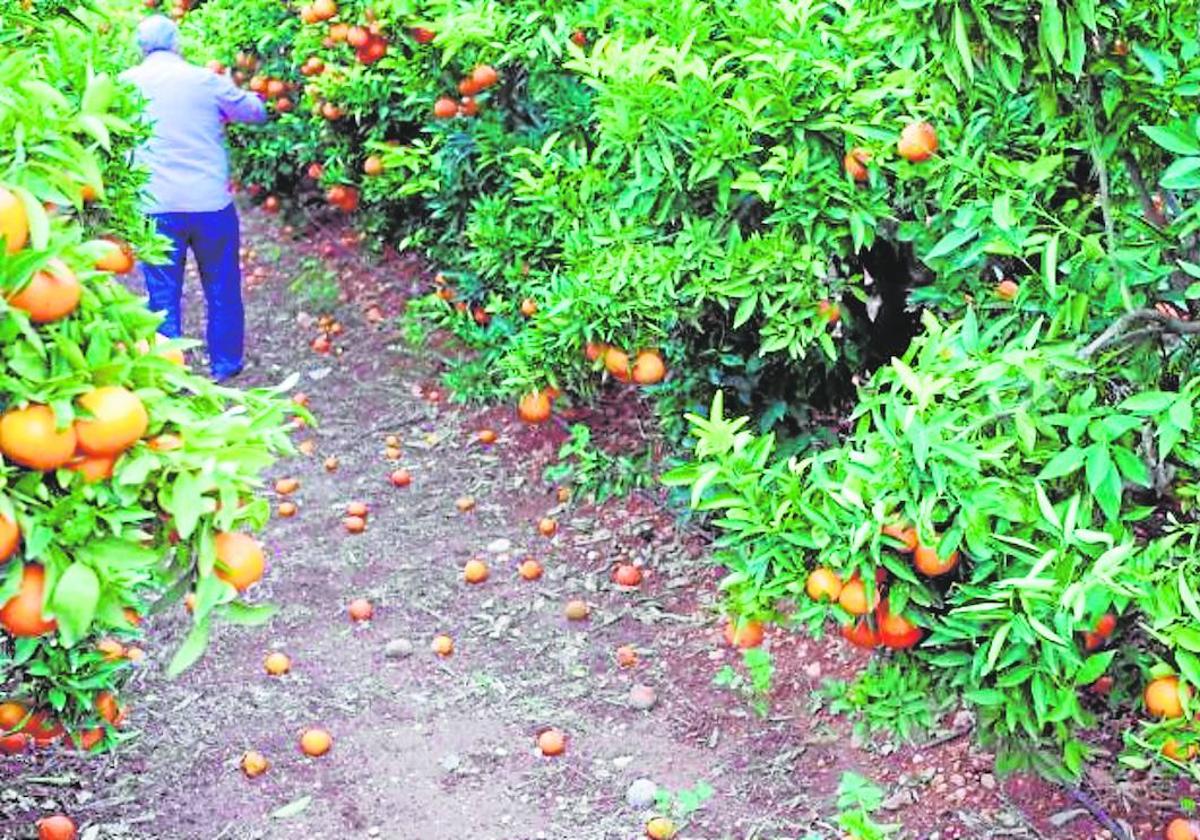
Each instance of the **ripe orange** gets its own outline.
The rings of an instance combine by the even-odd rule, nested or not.
[[[563,503],[570,501],[571,497],[571,488],[567,486],[561,486],[557,488],[556,495],[558,502]]]
[[[881,530],[883,534],[903,544],[897,550],[903,553],[909,553],[915,551],[919,543],[919,538],[915,528],[910,527],[898,524],[889,524],[883,526]]]
[[[359,26],[351,26],[347,33],[346,42],[351,46],[356,48],[364,46],[370,41],[370,33],[365,27]]]
[[[411,30],[411,33],[415,41],[420,44],[426,44],[431,42],[436,37],[436,33],[425,28],[417,27]]]
[[[79,398],[78,402],[91,418],[76,420],[75,427],[79,450],[86,454],[96,456],[110,456],[122,453],[139,440],[145,433],[149,423],[149,418],[144,405],[137,395],[121,386],[105,386],[91,390]]]
[[[56,619],[46,619],[42,612],[45,593],[45,570],[40,564],[28,563],[24,565],[20,587],[17,593],[0,608],[0,626],[14,637],[36,637],[56,630],[57,624]]]
[[[476,67],[472,72],[471,77],[478,90],[484,90],[496,84],[499,78],[498,73],[494,68],[487,64],[483,64]]]
[[[32,713],[23,729],[33,740],[38,746],[44,746],[52,743],[60,738],[65,732],[65,728],[45,711],[37,711]]]
[[[676,826],[672,820],[666,817],[652,817],[646,824],[645,829],[646,836],[652,840],[671,840],[676,836],[677,832]]]
[[[366,522],[364,518],[357,516],[347,516],[342,519],[343,526],[348,533],[353,534],[360,534],[365,530]]]
[[[838,600],[839,605],[849,613],[856,616],[863,616],[875,609],[879,602],[878,586],[873,589],[871,602],[868,601],[865,585],[857,574],[844,584]]]
[[[938,558],[936,546],[929,546],[921,544],[917,546],[913,556],[914,565],[918,571],[929,577],[936,577],[950,572],[957,566],[959,559],[958,551],[953,551],[944,559]]]
[[[453,641],[450,636],[443,634],[439,634],[434,637],[431,644],[432,651],[439,656],[444,657],[449,657],[453,652],[454,646]]]
[[[39,324],[49,323],[70,315],[78,306],[82,293],[82,288],[75,274],[64,262],[56,258],[49,261],[43,269],[36,272],[27,284],[18,292],[9,296],[8,301],[11,306],[26,312],[32,322]]]
[[[567,619],[573,621],[581,621],[587,618],[590,613],[590,608],[585,601],[578,599],[574,599],[567,602],[564,608],[564,614]]]
[[[635,648],[631,645],[624,645],[617,648],[616,653],[616,659],[619,666],[623,668],[627,668],[635,666],[638,661],[638,655]]]
[[[336,43],[341,43],[346,41],[349,30],[349,24],[342,22],[331,24],[329,31],[329,38]]]
[[[123,722],[126,716],[126,710],[119,705],[115,697],[110,692],[104,691],[98,694],[94,702],[94,707],[102,719],[113,726],[118,726]]]
[[[762,622],[755,620],[740,621],[731,617],[726,623],[724,630],[724,637],[727,644],[743,650],[757,647],[762,644],[764,637],[764,628]]]
[[[843,587],[840,577],[833,571],[825,567],[819,567],[811,572],[806,581],[806,592],[812,600],[827,600],[832,603],[838,600]]]
[[[290,672],[290,658],[285,654],[281,652],[270,652],[264,660],[264,666],[267,673],[273,676],[280,676]]]
[[[482,429],[477,434],[477,438],[480,443],[487,445],[495,443],[497,439],[497,433],[491,429]]]
[[[100,271],[105,271],[120,275],[130,274],[134,267],[133,255],[123,243],[112,240],[101,240],[104,250],[100,257],[95,261],[95,268]]]
[[[28,715],[28,710],[24,704],[14,701],[7,701],[0,704],[0,732],[10,733],[18,730]]]
[[[1200,752],[1200,748],[1194,743],[1190,743],[1185,746],[1173,738],[1168,738],[1163,744],[1161,751],[1163,755],[1173,760],[1180,762],[1186,762],[1192,760]]]
[[[840,632],[845,639],[855,646],[867,649],[874,649],[880,644],[879,636],[866,619],[861,619],[855,623],[843,625]]]
[[[543,755],[548,757],[552,757],[560,755],[565,751],[565,736],[559,731],[555,729],[549,729],[539,734],[537,738],[537,745]]]
[[[1144,691],[1144,702],[1147,712],[1152,716],[1162,718],[1177,718],[1183,716],[1183,707],[1181,698],[1181,685],[1178,677],[1173,675],[1155,679],[1148,684]],[[1184,697],[1190,698],[1192,693],[1190,686],[1183,684],[1182,691]]]
[[[363,518],[364,520],[368,515],[368,508],[366,504],[360,501],[354,501],[347,504],[346,513],[347,516]]]
[[[881,602],[876,614],[879,638],[884,646],[894,649],[907,649],[916,645],[922,637],[922,630],[903,616],[899,614],[891,614],[886,600]]]
[[[381,159],[377,156],[371,155],[364,161],[363,170],[367,176],[376,176],[382,173],[383,169],[383,164]]]
[[[29,230],[27,213],[21,200],[13,193],[4,187],[0,187],[0,236],[4,241],[7,254],[13,254],[21,250],[28,241]]]
[[[118,456],[81,456],[66,464],[67,468],[82,475],[86,483],[93,483],[111,478],[113,474],[113,470]]]
[[[269,98],[276,98],[282,95],[286,90],[286,85],[282,80],[276,79],[269,79],[266,85],[266,93]],[[276,202],[276,210],[278,203]]]
[[[125,646],[120,642],[115,639],[106,637],[99,640],[96,646],[97,651],[103,654],[106,661],[118,661],[124,658],[125,654]]]
[[[643,385],[650,385],[659,383],[665,378],[666,372],[665,364],[657,351],[648,350],[638,353],[632,366],[632,377],[634,382]]]
[[[280,208],[280,203],[278,198],[272,195],[267,197],[262,204],[262,209],[269,214],[274,214],[278,212]]]
[[[407,469],[397,469],[391,473],[390,478],[391,483],[397,487],[408,487],[411,483],[411,475]]]
[[[29,736],[23,733],[14,733],[9,735],[0,735],[0,755],[16,755],[24,752],[28,747],[30,743]]]
[[[74,840],[78,836],[75,822],[65,815],[58,814],[38,820],[36,824],[38,831],[38,840]]]
[[[184,596],[183,602],[185,609],[189,614],[194,612],[196,601],[196,596],[194,592],[189,592]]]
[[[140,648],[136,646],[129,646],[126,650],[126,659],[135,665],[141,662],[145,657],[145,652]]]
[[[619,564],[615,569],[613,573],[613,580],[617,585],[627,587],[637,587],[642,581],[642,572],[637,566],[630,564]]]
[[[325,102],[321,107],[321,113],[324,118],[329,121],[338,121],[343,115],[343,110],[331,102]],[[343,199],[339,202],[335,202],[340,206],[345,207],[349,200],[349,190],[343,189]]]
[[[398,436],[394,435],[388,435],[384,441],[386,447],[393,448],[398,448],[401,446],[401,442]]]
[[[301,750],[310,757],[318,757],[327,753],[332,745],[332,737],[327,731],[317,728],[310,728],[303,731],[300,740]]]
[[[1164,834],[1165,840],[1196,840],[1200,839],[1200,827],[1195,822],[1187,820],[1181,817],[1178,817],[1171,820],[1167,826]]]
[[[1093,631],[1102,638],[1107,638],[1113,633],[1117,625],[1117,617],[1112,613],[1105,613],[1098,618]]]
[[[464,496],[456,499],[456,507],[459,512],[464,513],[469,512],[475,508],[476,504],[474,497],[470,496]]]
[[[458,106],[453,99],[447,97],[443,97],[438,99],[435,103],[433,111],[435,117],[439,119],[449,119],[455,117],[458,112]]]
[[[520,308],[521,314],[526,317],[533,317],[536,313],[538,308],[536,301],[532,298],[525,298],[522,302]]]
[[[333,17],[337,14],[337,6],[335,0],[315,0],[312,4],[312,10],[315,17],[319,20],[327,20]]]
[[[20,530],[16,522],[0,513],[0,562],[7,560],[16,550],[20,541]]]
[[[266,772],[269,767],[269,762],[261,753],[252,750],[244,753],[241,762],[241,769],[247,778],[255,778]]]
[[[181,437],[177,435],[168,433],[163,433],[152,438],[148,441],[148,445],[152,450],[160,452],[171,451],[175,451],[183,448],[184,443]]]
[[[607,344],[594,342],[587,342],[584,349],[585,356],[589,362],[594,362],[606,355],[609,348]]]
[[[215,537],[215,547],[217,560],[216,573],[217,577],[235,587],[239,592],[243,592],[262,578],[265,568],[265,557],[261,545],[249,535],[238,532],[220,532]]]
[[[289,495],[297,491],[300,486],[299,479],[289,477],[279,479],[275,484],[275,490],[277,494],[284,495]]]
[[[928,122],[918,121],[909,124],[902,130],[898,144],[898,153],[906,160],[913,163],[918,163],[929,159],[938,148],[938,138],[935,130]]]
[[[466,582],[470,584],[477,584],[486,581],[489,575],[489,569],[484,561],[476,559],[472,559],[465,565],[463,575]]]
[[[370,620],[373,616],[373,606],[371,602],[364,598],[356,598],[349,603],[348,612],[351,619],[358,622]]]
[[[630,377],[630,364],[628,355],[623,351],[611,347],[604,353],[604,362],[606,370],[616,379],[623,382],[628,381]]]
[[[539,520],[537,527],[538,531],[542,536],[549,537],[554,536],[558,529],[558,523],[554,518],[548,517],[544,517]]]
[[[841,317],[841,311],[838,305],[827,299],[823,299],[818,302],[817,307],[818,315],[831,324],[838,322]]]
[[[866,182],[870,176],[866,165],[871,159],[870,151],[861,147],[855,147],[845,154],[843,161],[846,174],[853,180],[857,182]]]
[[[334,472],[340,467],[340,460],[335,456],[330,456],[325,459],[323,466],[327,472]]]
[[[535,390],[529,392],[522,397],[518,405],[518,417],[524,422],[530,424],[541,424],[550,418],[552,409],[551,399],[546,391]]]
[[[1019,284],[1010,279],[1003,279],[996,285],[995,290],[996,296],[1005,301],[1011,301],[1015,299],[1019,292]]]
[[[528,558],[522,562],[518,568],[519,575],[525,580],[530,581],[539,579],[543,573],[543,569],[540,563],[536,559]]]

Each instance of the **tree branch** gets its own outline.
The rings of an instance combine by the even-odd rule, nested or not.
[[[1156,208],[1147,188],[1136,160],[1130,152],[1126,151],[1121,154],[1121,158],[1127,170],[1131,182],[1135,188],[1145,216],[1155,226],[1161,228],[1166,226],[1167,221],[1161,212]]]
[[[1200,334],[1200,321],[1187,321],[1164,314],[1155,309],[1146,308],[1132,311],[1125,314],[1111,324],[1095,339],[1083,348],[1080,355],[1086,359],[1098,352],[1112,346],[1135,342],[1165,334],[1185,335]]]

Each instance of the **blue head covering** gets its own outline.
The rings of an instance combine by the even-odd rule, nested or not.
[[[136,41],[144,56],[157,51],[179,52],[180,44],[179,30],[175,22],[163,15],[154,15],[143,20],[136,29]]]

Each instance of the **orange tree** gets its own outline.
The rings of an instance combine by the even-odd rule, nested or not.
[[[9,753],[68,734],[81,747],[98,748],[111,740],[123,714],[122,687],[144,654],[138,644],[142,619],[193,592],[192,630],[169,666],[178,672],[202,653],[213,616],[250,623],[270,617],[270,607],[242,605],[239,592],[262,575],[262,550],[243,530],[261,525],[268,515],[266,503],[251,496],[259,473],[288,442],[282,429],[286,403],[270,393],[244,393],[216,386],[184,365],[185,342],[158,340],[156,317],[115,276],[132,271],[134,254],[153,260],[162,247],[136,208],[145,173],[129,168],[129,152],[144,136],[134,95],[114,80],[122,54],[103,36],[113,23],[90,10],[50,2],[0,4],[0,125],[0,325],[0,685],[0,748]]]
[[[694,415],[694,459],[670,475],[725,531],[720,555],[733,611],[752,619],[790,615],[817,630],[832,612],[850,636],[939,681],[977,709],[1006,765],[1077,775],[1092,748],[1082,736],[1104,708],[1139,704],[1142,684],[1166,671],[1200,684],[1200,647],[1189,624],[1199,618],[1192,551],[1196,453],[1190,443],[1196,388],[1192,318],[1200,294],[1193,191],[1200,186],[1200,125],[1186,117],[1200,78],[1195,5],[1085,0],[791,3],[357,1],[288,8],[266,0],[211,0],[190,19],[197,49],[288,97],[283,135],[246,135],[239,153],[243,180],[259,196],[302,188],[299,204],[358,212],[366,229],[428,249],[442,269],[437,290],[412,310],[450,327],[480,350],[479,359],[452,374],[462,390],[533,392],[529,417],[545,416],[540,399],[548,385],[586,397],[604,377],[627,378],[638,351],[661,348],[674,374],[657,391],[667,418],[714,384],[752,410],[759,432],[783,418],[803,419],[813,400],[851,393],[850,373],[858,374],[857,408],[843,437],[793,459],[797,443],[748,429],[723,417]],[[1130,763],[1146,763],[1174,740],[1163,759],[1181,767],[1195,738],[1189,708],[1128,734]],[[905,357],[873,371],[863,364],[897,296],[921,314]],[[809,602],[809,570],[824,568],[812,591],[850,591],[842,605]]]

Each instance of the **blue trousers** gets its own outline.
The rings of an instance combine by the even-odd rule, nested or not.
[[[240,241],[239,220],[233,203],[223,209],[213,212],[150,213],[159,233],[173,241],[168,263],[160,265],[142,264],[142,271],[149,297],[149,308],[166,316],[158,331],[172,339],[182,335],[182,297],[187,251],[191,250],[197,262],[207,306],[207,326],[206,335],[213,377],[220,380],[241,372],[244,360],[244,312],[241,291],[241,274],[239,256]]]

